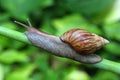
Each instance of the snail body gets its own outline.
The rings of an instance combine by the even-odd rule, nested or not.
[[[25,34],[29,40],[32,44],[33,45],[44,49],[49,52],[50,52],[55,55],[62,57],[68,58],[79,62],[86,63],[96,63],[101,61],[102,59],[101,57],[93,53],[104,45],[110,42],[107,41],[107,40],[95,34],[93,34],[85,30],[81,29],[73,29],[66,32],[61,36],[59,37],[53,35],[47,34],[43,32],[38,30],[33,27],[32,26],[29,20],[28,19],[29,26],[28,26],[17,21],[15,21],[16,23],[21,25],[27,28],[27,31],[25,31]]]

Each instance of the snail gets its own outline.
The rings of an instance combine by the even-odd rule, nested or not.
[[[43,48],[45,50],[57,56],[58,56],[71,59],[79,62],[92,64],[97,63],[103,60],[102,59],[99,55],[93,53],[95,52],[95,51],[99,49],[103,46],[109,43],[109,41],[95,34],[91,33],[86,30],[77,28],[76,29],[72,29],[66,32],[62,35],[59,37],[45,33],[36,29],[33,27],[32,26],[29,20],[27,18],[27,21],[29,25],[29,26],[26,25],[20,22],[16,21],[14,22],[28,29],[25,31],[25,35],[26,35],[28,39],[32,44],[33,45],[37,47]]]

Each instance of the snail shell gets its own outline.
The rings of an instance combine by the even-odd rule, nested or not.
[[[91,54],[95,52],[95,51],[99,49],[106,44],[110,42],[109,41],[95,34],[89,32],[83,29],[80,29],[76,28],[78,29],[73,29],[66,32],[60,37],[63,42],[67,43],[77,52],[81,54]]]

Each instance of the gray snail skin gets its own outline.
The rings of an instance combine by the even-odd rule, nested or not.
[[[95,52],[95,51],[99,49],[103,46],[109,43],[109,41],[95,34],[89,32],[83,29],[75,28],[77,29],[72,29],[64,33],[62,36],[58,37],[53,35],[47,34],[43,32],[38,30],[33,27],[32,26],[29,20],[27,20],[29,25],[29,26],[26,25],[17,21],[14,22],[16,23],[23,26],[27,28],[27,31],[25,31],[25,34],[29,40],[32,44],[33,45],[37,47],[39,47],[57,56],[68,58],[79,62],[92,64],[100,62],[103,59],[98,55],[93,53]]]

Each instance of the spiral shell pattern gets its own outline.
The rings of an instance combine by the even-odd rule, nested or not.
[[[93,34],[83,29],[75,28],[77,29],[73,29],[68,31],[63,34],[60,38],[63,42],[67,43],[77,52],[81,54],[91,54],[95,52],[95,51],[99,49],[106,44],[110,42],[109,41],[95,34]]]

